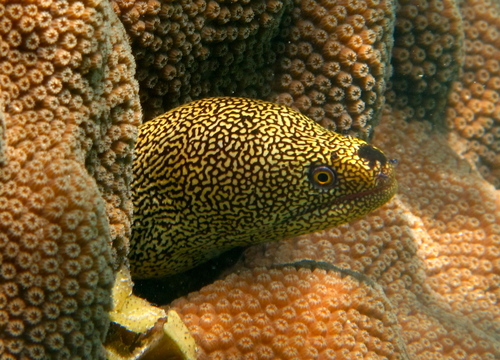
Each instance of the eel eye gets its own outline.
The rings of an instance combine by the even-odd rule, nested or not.
[[[311,168],[309,178],[313,185],[319,188],[324,189],[328,189],[332,188],[335,184],[336,176],[334,171],[328,166],[323,165],[319,165]]]

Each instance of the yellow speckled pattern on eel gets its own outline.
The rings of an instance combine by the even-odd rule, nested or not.
[[[395,192],[397,188],[391,163],[380,150],[363,141],[328,131],[312,120],[287,107],[263,101],[240,98],[221,97],[198,100],[174,109],[142,125],[135,148],[133,190],[134,218],[130,257],[132,273],[136,278],[159,277],[182,272],[234,247],[281,239],[335,226],[361,216],[385,203]]]

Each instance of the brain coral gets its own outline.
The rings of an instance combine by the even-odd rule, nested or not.
[[[127,199],[130,174],[131,150],[140,114],[137,85],[133,77],[134,66],[123,28],[107,2],[87,1],[44,0],[35,2],[9,1],[0,4],[0,83],[5,133],[0,139],[4,155],[0,170],[0,358],[5,359],[63,359],[104,358],[102,343],[109,323],[107,313],[111,304],[110,294],[115,270],[123,260],[129,233],[130,205]]]
[[[295,1],[265,0],[251,1],[245,0],[228,2],[211,0],[184,1],[176,2],[158,0],[144,1],[113,0],[113,4],[131,39],[133,51],[138,65],[137,76],[141,86],[141,101],[145,109],[145,119],[152,118],[175,106],[197,98],[221,95],[256,97],[291,106],[326,126],[365,137],[369,134],[383,102],[386,81],[390,73],[388,65],[392,42],[394,15],[394,3],[390,0]]]
[[[402,356],[395,332],[401,331],[400,335],[410,359],[444,358],[451,359],[494,359],[500,357],[500,311],[498,307],[500,292],[500,198],[498,193],[450,149],[445,136],[431,133],[431,123],[413,121],[401,112],[386,112],[377,128],[374,143],[401,161],[396,171],[401,192],[386,205],[358,221],[332,229],[284,241],[254,247],[247,250],[245,260],[237,272],[218,282],[173,303],[197,339],[203,356],[221,358],[223,354],[231,359],[235,346],[240,352],[246,348],[238,343],[252,340],[255,346],[268,347],[266,354],[272,359],[277,353],[272,340],[280,335],[287,344],[293,343],[297,337],[292,322],[287,318],[292,310],[297,314],[296,303],[310,305],[311,297],[320,299],[331,290],[315,288],[313,283],[310,289],[297,291],[288,287],[301,288],[304,279],[272,274],[289,271],[296,275],[296,270],[275,270],[273,266],[309,259],[328,263],[363,274],[380,286],[388,301],[378,309],[384,313],[382,318],[369,310],[373,294],[366,294],[352,305],[350,297],[337,296],[337,301],[347,303],[347,317],[338,317],[335,312],[322,311],[324,318],[345,322],[336,329],[341,337],[360,311],[368,323],[383,318],[378,328],[385,336],[390,336],[393,347],[387,356]],[[327,345],[337,351],[361,351],[361,356],[372,356],[364,338],[366,327],[356,326],[351,339],[339,345]],[[328,326],[322,331],[308,325],[302,327],[302,344],[327,342],[332,330]],[[268,307],[276,310],[271,320],[259,324],[259,312],[266,313]],[[261,279],[274,276],[274,293]],[[243,331],[238,330],[249,312],[251,324]],[[276,336],[269,339],[263,335],[271,328]],[[239,297],[223,287],[234,286]],[[255,338],[251,337],[249,328],[254,328]],[[270,292],[267,297],[260,294],[262,290]],[[395,322],[385,322],[392,317],[396,318]],[[320,350],[320,358],[327,358]]]

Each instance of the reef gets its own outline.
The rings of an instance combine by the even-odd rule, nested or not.
[[[461,6],[465,38],[464,43],[465,59],[458,81],[454,82],[449,97],[449,105],[446,111],[446,124],[449,131],[449,142],[458,153],[468,159],[489,182],[500,188],[500,103],[499,99],[500,81],[500,28],[499,3],[494,1],[466,1]]]
[[[290,106],[326,126],[341,132],[349,132],[360,137],[368,137],[383,103],[385,86],[388,79],[394,20],[394,3],[389,0],[309,1],[268,0],[227,2],[219,1],[136,1],[114,0],[113,4],[130,37],[138,68],[137,77],[141,86],[141,101],[144,106],[146,120],[158,115],[173,107],[198,98],[221,95],[259,98]]]
[[[288,104],[329,128],[366,138],[374,135],[374,143],[400,161],[397,171],[401,189],[396,199],[362,220],[327,231],[248,249],[243,261],[224,278],[172,304],[196,339],[199,358],[307,358],[351,357],[493,359],[500,357],[500,330],[498,305],[500,264],[499,193],[492,185],[499,187],[499,157],[500,19],[498,2],[488,0],[396,1],[363,0],[327,1],[138,1],[42,1],[6,1],[0,5],[0,288],[0,355],[4,358],[104,358],[102,343],[108,327],[112,283],[127,250],[131,213],[129,191],[131,152],[144,106],[146,120],[170,108],[196,98],[220,95],[240,95]]]
[[[0,86],[1,90],[0,177],[0,359],[96,359],[105,358],[103,344],[110,322],[107,314],[111,307],[111,292],[115,272],[125,260],[130,232],[131,203],[128,195],[131,172],[131,157],[138,124],[141,118],[137,83],[134,79],[135,65],[124,30],[108,3],[98,1],[74,2],[50,1],[0,3]]]

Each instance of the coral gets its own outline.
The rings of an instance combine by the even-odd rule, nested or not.
[[[390,90],[387,95],[387,101],[396,107],[412,109],[416,118],[430,120],[438,123],[443,121],[443,114],[447,101],[447,97],[453,82],[457,77],[463,62],[463,48],[464,30],[462,24],[462,18],[457,1],[453,0],[402,0],[397,2],[397,7],[394,38],[394,47],[391,61],[394,68],[394,72],[390,80]]]
[[[278,36],[274,39],[277,57],[274,67],[275,78],[271,90],[270,99],[275,102],[291,106],[327,127],[342,133],[349,133],[362,138],[367,138],[371,133],[372,127],[378,120],[380,110],[384,102],[384,92],[390,73],[389,61],[392,45],[394,22],[394,5],[392,1],[353,0],[337,1],[303,1],[297,0],[289,12],[285,13]]]
[[[110,290],[113,280],[113,271],[108,265],[111,261],[109,232],[104,205],[93,180],[89,177],[82,165],[76,161],[59,159],[59,154],[48,153],[39,155],[21,168],[8,153],[9,162],[1,171],[2,188],[0,202],[0,247],[2,263],[0,271],[0,328],[1,340],[0,353],[4,359],[30,358],[41,359],[58,354],[63,358],[72,358],[77,355],[95,358],[103,357],[100,344],[106,333],[109,321],[105,313],[110,307]],[[40,174],[41,166],[45,175],[28,176],[30,172]],[[29,187],[30,182],[36,182],[35,186]]]
[[[401,160],[397,169],[402,192],[388,205],[359,221],[330,230],[290,240],[254,247],[247,251],[245,260],[230,276],[173,303],[197,338],[202,357],[223,358],[241,358],[248,340],[265,350],[258,354],[249,352],[247,358],[275,356],[273,345],[262,337],[263,330],[255,325],[259,318],[249,311],[249,306],[263,313],[270,300],[260,299],[253,289],[265,287],[262,278],[274,276],[277,283],[283,285],[285,271],[297,276],[315,275],[368,287],[348,277],[340,278],[332,271],[300,269],[300,260],[324,261],[365,275],[381,287],[384,293],[385,315],[396,318],[386,327],[396,332],[401,329],[401,338],[410,358],[491,359],[500,357],[499,276],[499,195],[456,155],[462,154],[476,162],[481,173],[488,179],[494,179],[497,165],[498,66],[497,62],[498,3],[486,1],[407,1],[398,3],[393,54],[394,73],[386,95],[391,106],[405,111],[386,111],[375,137],[377,144]],[[345,92],[335,92],[331,79],[349,79],[360,66],[351,64],[340,71],[339,67],[325,67],[325,52],[332,48],[318,46],[314,41],[321,41],[322,30],[337,39],[347,27],[338,11],[355,2],[304,1],[284,4],[283,9],[272,17],[272,30],[264,34],[260,28],[255,33],[259,46],[243,47],[243,54],[253,60],[236,62],[233,69],[255,61],[250,54],[273,54],[276,58],[260,58],[259,66],[272,68],[275,73],[264,76],[268,83],[258,86],[262,82],[258,65],[246,70],[245,90],[228,84],[217,89],[226,94],[254,95],[292,106],[317,120],[335,109],[329,105],[345,100]],[[377,60],[386,60],[390,45],[383,40],[391,35],[392,16],[385,13],[386,23],[378,23],[377,42],[368,51],[380,50]],[[340,108],[339,114],[348,114],[352,122],[344,126],[340,116],[321,122],[340,131],[351,128],[356,104],[352,103],[349,109]],[[207,79],[220,73],[206,88],[207,95],[226,78],[238,74],[238,70],[206,71]],[[302,291],[294,301],[272,299],[272,303],[280,310],[290,307],[300,299],[310,299],[315,292]],[[389,70],[386,63],[378,69],[369,68],[382,92]],[[346,66],[352,58],[351,43],[336,54],[335,62]],[[448,137],[431,133],[429,120],[439,125],[444,119],[451,131]],[[285,313],[279,312],[281,322],[273,319],[269,327],[275,332],[281,324],[288,329],[292,324],[284,319]],[[171,107],[157,98],[153,104],[143,92],[143,100],[159,109]],[[383,11],[391,8],[391,2],[369,7]],[[336,21],[336,32],[327,32],[328,21]],[[352,128],[353,133],[366,134],[370,128]],[[308,328],[301,344],[308,342],[313,331]],[[271,52],[260,40],[272,38]],[[296,263],[294,268],[272,268],[280,264]],[[374,102],[383,103],[383,96],[377,93]],[[293,342],[296,335],[287,333],[286,341]],[[325,75],[325,70],[339,70],[332,76]],[[210,45],[206,45],[210,52],[207,59],[214,59]],[[349,20],[359,20],[354,11]],[[404,119],[421,121],[405,124]],[[180,94],[180,87],[174,85],[173,90]],[[324,100],[325,89],[332,89]],[[176,5],[187,10],[189,5]],[[221,2],[220,9],[229,6]]]
[[[113,274],[126,250],[131,205],[128,199],[131,148],[140,114],[132,72],[137,61],[142,100],[150,117],[194,98],[219,94],[259,97],[291,105],[317,120],[326,115],[323,125],[367,137],[383,101],[394,20],[391,1],[202,1],[115,0],[113,7],[125,25],[137,57],[132,60],[122,30],[105,2],[61,0],[9,1],[0,4],[0,226],[0,354],[2,358],[102,358],[101,344],[106,328]],[[388,101],[408,112],[387,114],[377,136],[380,145],[400,155],[401,194],[389,205],[362,220],[330,231],[250,249],[239,275],[233,275],[189,298],[209,305],[195,309],[186,298],[175,303],[194,329],[214,335],[198,339],[204,355],[212,352],[215,358],[244,350],[257,332],[254,326],[241,330],[248,316],[222,318],[235,324],[223,335],[233,350],[213,349],[210,340],[224,341],[216,325],[208,330],[199,325],[210,324],[210,301],[230,296],[216,292],[221,283],[242,291],[263,284],[265,276],[280,278],[306,278],[311,290],[290,293],[315,301],[325,290],[330,299],[350,300],[338,293],[361,296],[339,313],[343,339],[355,356],[381,354],[380,334],[391,334],[386,354],[424,358],[499,358],[499,195],[451,151],[442,136],[429,134],[428,122],[404,124],[395,117],[430,118],[441,111],[443,97],[452,86],[447,113],[448,143],[473,163],[484,177],[499,187],[498,64],[498,2],[473,0],[459,2],[465,35],[454,31],[454,40],[442,32],[459,29],[455,3],[446,0],[425,2],[400,1],[394,53],[395,75]],[[377,286],[349,278],[355,273],[301,269],[301,262],[292,267],[269,269],[273,261],[289,263],[306,258],[329,261],[366,274]],[[448,54],[460,54],[460,39],[465,38],[465,65],[457,83],[450,85],[457,63],[446,69]],[[309,335],[289,337],[300,346],[319,330],[318,343],[310,342],[311,355],[333,333],[305,325]],[[411,63],[411,72],[405,66],[406,39],[413,36],[416,56],[425,53],[426,60]],[[283,317],[273,322],[272,330],[301,331]],[[413,18],[414,4],[429,6]],[[372,325],[368,346],[362,327]],[[428,31],[445,52],[429,43]],[[360,299],[374,299],[380,307],[374,308]],[[257,305],[251,292],[245,296],[250,306]],[[280,316],[287,316],[288,304],[280,305]],[[432,57],[438,64],[435,69],[425,61]],[[195,312],[205,311],[197,325]],[[403,94],[411,87],[419,96]],[[422,89],[435,96],[422,98]],[[261,358],[271,354],[262,346]],[[348,106],[333,106],[347,99]],[[413,30],[405,31],[409,18]],[[236,298],[229,306],[242,305]]]
[[[499,188],[500,184],[500,105],[499,99],[500,79],[500,4],[496,1],[479,1],[472,0],[463,2],[460,9],[463,15],[465,36],[465,61],[463,71],[459,81],[455,83],[449,98],[449,106],[447,110],[447,124],[450,131],[450,143],[457,152],[469,160],[479,171],[483,177]]]
[[[230,330],[223,333],[224,338],[235,340],[248,309],[237,307],[244,302],[234,297],[230,290],[224,291],[225,284],[238,288],[242,298],[255,309],[265,309],[271,305],[282,309],[307,300],[310,293],[295,291],[293,298],[283,289],[287,286],[300,287],[301,282],[295,278],[285,286],[269,293],[268,298],[256,296],[262,287],[262,278],[277,271],[271,267],[308,259],[325,262],[363,275],[380,286],[387,297],[386,315],[396,319],[388,328],[397,333],[399,327],[410,358],[420,359],[446,357],[453,359],[473,358],[492,359],[500,357],[500,312],[497,304],[500,293],[500,226],[500,198],[497,192],[450,149],[445,136],[430,132],[430,122],[411,121],[405,113],[387,110],[376,132],[374,143],[399,160],[396,174],[400,185],[400,193],[386,205],[360,220],[328,230],[283,241],[257,246],[247,250],[245,260],[237,270],[238,275],[230,275],[221,282],[217,282],[173,303],[195,336],[207,335],[197,341],[204,353],[220,356],[232,354],[232,345],[221,345],[222,333],[218,333],[222,326]],[[345,347],[362,345],[363,327],[358,327]],[[286,322],[286,312],[282,311],[272,323],[273,327]],[[250,316],[257,333],[263,334],[266,324],[255,326],[257,317],[253,312]],[[282,336],[287,341],[293,341],[295,334],[288,332]],[[370,307],[371,301],[368,295],[361,303]],[[307,333],[312,339],[314,332],[309,328]],[[266,344],[260,334],[260,342]]]
[[[386,123],[374,141],[401,160],[398,179],[401,183],[400,205],[394,209],[402,214],[397,217],[407,223],[397,227],[384,223],[382,232],[386,229],[391,235],[393,246],[399,246],[397,239],[405,240],[413,238],[415,252],[414,261],[407,261],[406,274],[415,274],[412,282],[400,275],[406,283],[403,287],[411,290],[418,297],[421,292],[423,299],[432,298],[455,315],[473,323],[477,329],[500,339],[500,310],[497,305],[500,298],[500,194],[451,149],[444,134],[428,135],[430,124],[405,124],[394,119],[401,114],[396,113],[385,119]],[[381,273],[378,282],[387,288],[391,287],[389,279],[398,273],[390,274],[392,269],[388,269],[388,279]],[[411,253],[401,252],[398,257],[405,261]],[[381,218],[390,219],[394,212],[389,211],[385,217],[382,213]],[[405,138],[405,147],[399,146]],[[404,248],[413,249],[402,242]],[[368,267],[363,272],[370,275]],[[420,271],[413,269],[417,264]],[[495,351],[500,351],[497,343]],[[419,284],[423,287],[420,293]]]
[[[274,75],[270,66],[275,60],[275,54],[271,49],[270,40],[274,35],[287,3],[278,0],[238,1],[227,3],[222,1],[188,0],[175,2],[159,0],[139,1],[113,0],[113,4],[131,39],[133,51],[138,67],[137,77],[141,86],[141,101],[145,110],[145,120],[157,116],[174,107],[202,97],[225,95],[263,95],[266,87],[269,94],[269,83]]]
[[[408,359],[397,320],[391,313],[392,307],[381,290],[350,277],[344,277],[340,274],[319,269],[313,270],[302,268],[286,267],[282,269],[270,269],[262,268],[231,275],[204,288],[199,292],[192,293],[187,297],[173,303],[174,309],[180,313],[200,348],[198,355],[198,360],[213,359],[317,359],[362,358]]]
[[[137,84],[133,78],[134,64],[123,28],[108,3],[97,1],[8,1],[0,4],[0,85],[5,135],[3,144],[4,162],[0,167],[0,355],[4,359],[35,359],[58,358],[62,359],[101,358],[105,356],[101,345],[108,327],[109,319],[106,313],[110,308],[114,272],[124,260],[130,228],[131,207],[128,198],[132,147],[140,114]]]
[[[152,118],[176,106],[197,98],[222,95],[257,97],[293,107],[326,126],[367,138],[383,102],[385,83],[390,73],[388,65],[391,48],[394,17],[393,2],[389,0],[309,1],[288,1],[270,0],[225,2],[200,0],[175,2],[154,0],[136,1],[114,0],[113,5],[129,33],[138,67],[138,78],[141,85],[141,101],[145,109],[145,119]]]

